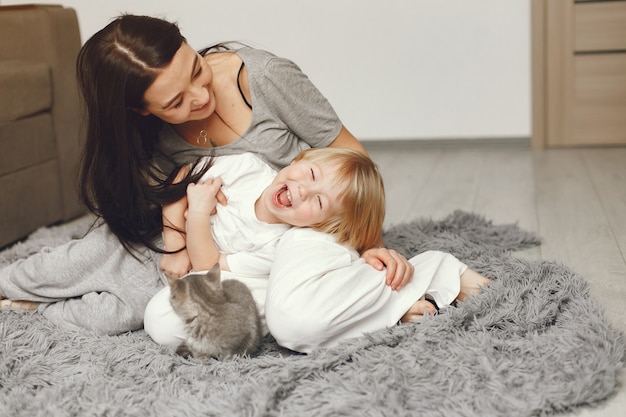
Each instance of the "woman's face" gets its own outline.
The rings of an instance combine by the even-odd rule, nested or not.
[[[335,178],[336,167],[329,164],[321,165],[305,160],[300,160],[282,169],[276,176],[271,185],[267,187],[257,202],[257,207],[270,217],[262,220],[271,223],[283,223],[295,226],[306,227],[322,222],[337,214],[341,210],[340,197],[343,191],[342,187],[336,183]]]
[[[204,59],[184,42],[174,56],[171,63],[165,67],[146,91],[144,97],[146,107],[142,114],[152,114],[170,124],[180,124],[188,121],[205,119],[215,111],[215,98],[212,87],[213,73],[211,68]]]

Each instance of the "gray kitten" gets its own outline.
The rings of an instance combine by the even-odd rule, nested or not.
[[[258,350],[261,338],[261,321],[255,302],[249,289],[245,284],[233,279],[221,281],[219,264],[216,264],[209,272],[201,274],[190,274],[181,279],[167,276],[171,291],[170,301],[174,311],[184,320],[187,338],[178,348],[176,352],[185,357],[191,356],[203,360],[211,358],[221,359],[236,354],[252,354]]]

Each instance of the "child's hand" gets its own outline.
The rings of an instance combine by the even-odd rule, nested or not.
[[[386,285],[390,286],[393,290],[399,290],[411,281],[414,273],[414,267],[405,257],[394,250],[383,248],[372,248],[365,251],[361,256],[366,262],[377,270],[381,270],[386,267]]]
[[[217,196],[221,191],[222,181],[220,177],[218,177],[196,184],[190,183],[187,188],[187,193],[188,205],[187,214],[196,213],[209,216],[214,212],[218,200]]]
[[[220,188],[217,193],[216,195],[217,203],[223,206],[226,206],[228,201],[227,198],[223,192],[221,188]],[[215,211],[217,210],[214,210],[213,214],[215,214]]]

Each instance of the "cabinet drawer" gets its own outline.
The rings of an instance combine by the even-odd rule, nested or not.
[[[575,52],[623,51],[626,51],[626,1],[605,1],[603,2],[584,2],[575,4],[574,11],[574,15],[575,19],[574,24]]]
[[[591,139],[598,144],[612,144],[623,143],[626,138],[626,53],[618,53],[614,54],[588,54],[574,56],[574,72],[575,76],[572,109],[572,139],[577,143],[583,143]]]

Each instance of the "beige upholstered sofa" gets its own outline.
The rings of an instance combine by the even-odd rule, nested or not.
[[[71,219],[85,212],[78,199],[77,188],[77,169],[81,146],[79,135],[80,110],[75,68],[76,58],[81,44],[77,16],[73,9],[56,6],[25,6],[0,6],[0,248],[21,239],[39,227]]]

